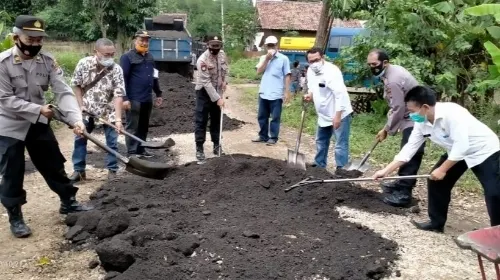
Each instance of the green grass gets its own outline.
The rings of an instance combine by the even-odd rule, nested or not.
[[[65,76],[71,76],[79,60],[84,57],[84,54],[79,53],[75,52],[60,52],[52,54],[55,56],[57,62],[62,68],[64,72]]]
[[[260,59],[257,58],[253,58],[249,59],[239,59],[230,65],[229,74],[231,78],[231,84],[252,83],[257,82],[260,78],[256,71],[255,67]]]
[[[361,159],[372,146],[376,133],[383,127],[386,121],[386,117],[367,113],[356,115],[353,119],[350,138],[350,153],[351,159]],[[390,136],[383,142],[378,145],[371,155],[369,161],[372,167],[372,172],[381,168],[391,162],[400,149],[401,134],[394,136]],[[292,101],[290,106],[285,106],[282,113],[282,123],[288,127],[295,128],[299,128],[302,107],[300,99],[298,98]],[[432,167],[445,150],[431,142],[429,140],[426,144],[425,155],[419,173],[424,174],[430,171]],[[481,193],[482,189],[479,183],[470,170],[460,179],[457,185],[461,190],[468,192]],[[315,135],[317,118],[313,104],[308,104],[307,111],[304,127],[304,134]],[[243,94],[241,101],[247,106],[256,110],[258,97],[257,87],[246,87],[240,89]]]

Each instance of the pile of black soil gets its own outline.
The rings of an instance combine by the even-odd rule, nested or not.
[[[165,136],[171,134],[190,133],[194,132],[195,92],[194,85],[186,78],[174,73],[165,73],[161,72],[159,78],[160,86],[163,92],[164,104],[159,108],[153,110],[150,120],[150,131],[149,136]],[[244,122],[239,120],[230,118],[225,115],[223,122],[223,130],[229,131],[240,128]],[[209,120],[209,127],[212,120]],[[220,122],[220,119],[214,121]]]
[[[70,228],[66,235],[76,248],[83,244],[94,246],[104,268],[113,279],[146,279],[150,280],[183,279],[307,279],[379,279],[390,274],[392,264],[397,258],[397,244],[382,237],[366,227],[343,220],[334,207],[343,205],[377,213],[403,211],[384,205],[380,199],[380,194],[355,185],[346,183],[303,186],[285,193],[284,189],[308,176],[327,179],[336,177],[322,169],[297,170],[287,168],[287,162],[238,154],[212,159],[202,166],[192,163],[176,167],[164,181],[149,180],[135,176],[124,177],[115,182],[109,182],[91,196],[91,201],[97,208],[92,212],[67,215],[66,222]]]

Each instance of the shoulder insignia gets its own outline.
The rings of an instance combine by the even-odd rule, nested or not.
[[[12,55],[12,50],[10,49],[8,49],[0,53],[0,62],[4,60]]]

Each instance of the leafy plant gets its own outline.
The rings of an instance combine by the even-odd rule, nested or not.
[[[389,107],[386,101],[382,99],[376,99],[378,100],[371,101],[371,106],[373,110],[375,115],[380,116],[386,116],[389,110]]]
[[[3,39],[4,40],[0,40],[0,52],[7,50],[14,46],[14,43],[12,39],[12,35],[11,34],[7,34]],[[4,33],[4,28],[5,26],[3,22],[0,22],[0,35]]]

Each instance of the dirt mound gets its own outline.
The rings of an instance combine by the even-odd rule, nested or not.
[[[186,78],[174,73],[165,73],[161,72],[159,78],[160,86],[163,92],[163,96],[165,100],[161,108],[153,109],[150,121],[150,136],[165,136],[170,134],[183,133],[194,133],[195,93],[194,85]],[[234,130],[240,128],[244,122],[225,116],[223,122],[223,130]]]
[[[379,279],[389,274],[391,264],[397,257],[397,245],[363,226],[348,222],[340,218],[334,208],[339,204],[376,212],[389,212],[398,210],[381,203],[379,194],[351,184],[312,185],[300,187],[286,193],[283,189],[309,176],[320,178],[336,177],[322,169],[310,169],[306,172],[287,168],[284,161],[240,155],[232,155],[213,159],[203,165],[192,163],[175,168],[165,181],[157,181],[131,176],[107,184],[91,196],[91,201],[97,208],[91,212],[67,215],[66,224],[71,227],[65,236],[77,245],[87,242],[94,243],[102,265],[111,275],[117,275],[115,279],[162,279],[324,279]]]

